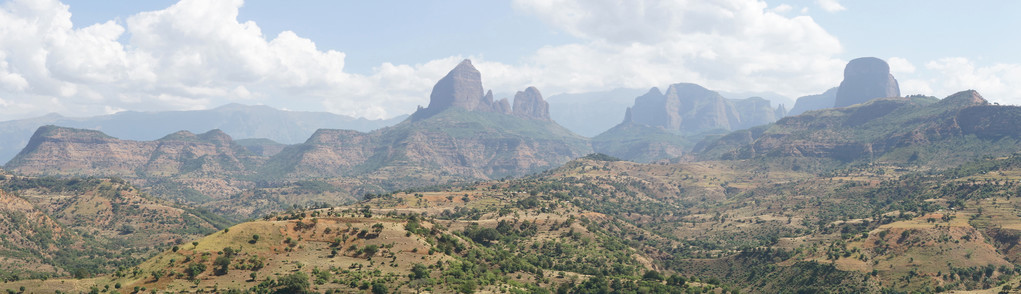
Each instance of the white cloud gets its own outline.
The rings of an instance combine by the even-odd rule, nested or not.
[[[838,83],[844,62],[834,57],[842,51],[841,43],[807,16],[786,17],[776,13],[763,2],[751,0],[689,1],[635,1],[519,0],[514,2],[517,9],[536,15],[547,23],[585,41],[580,43],[542,48],[530,58],[528,71],[537,72],[542,78],[536,80],[540,89],[553,90],[548,92],[597,90],[623,86],[635,87],[658,86],[679,82],[695,82],[713,89],[751,91],[773,91],[793,96],[820,92]]]
[[[712,89],[738,92],[773,91],[793,97],[817,93],[839,84],[845,61],[837,58],[843,50],[839,41],[806,15],[784,16],[795,9],[786,4],[773,7],[757,0],[677,1],[631,0],[516,0],[513,6],[580,40],[576,43],[543,47],[514,64],[494,62],[473,56],[454,56],[413,64],[382,63],[367,74],[345,73],[345,53],[318,48],[314,42],[289,31],[266,37],[256,23],[236,20],[241,1],[184,0],[163,10],[140,13],[121,21],[111,21],[76,29],[72,24],[68,7],[54,0],[16,0],[0,5],[0,115],[2,119],[57,111],[79,115],[106,113],[119,110],[186,109],[208,108],[231,102],[268,105],[295,110],[322,110],[358,116],[385,117],[412,112],[417,105],[426,105],[432,85],[463,58],[469,57],[482,72],[485,86],[497,93],[510,93],[535,85],[546,95],[617,88],[662,86],[679,82],[695,82]],[[944,96],[963,89],[975,88],[992,101],[1020,103],[1021,66],[1005,64],[979,66],[965,58],[946,58],[916,65],[904,58],[887,59],[905,94],[918,93]],[[837,1],[818,1],[821,8],[830,12],[844,9]]]
[[[793,7],[790,5],[786,4],[782,4],[775,7],[772,9],[772,11],[780,14],[787,13],[793,10]]]
[[[934,89],[933,93],[939,97],[943,97],[962,90],[972,89],[976,90],[988,100],[1006,104],[1021,105],[1021,65],[1015,64],[994,64],[986,66],[978,66],[970,59],[959,57],[943,58],[926,63],[925,67],[934,72],[935,76],[928,80],[928,85]]]
[[[846,10],[844,6],[840,4],[838,0],[816,0],[817,4],[824,10],[828,12],[836,12]]]
[[[916,69],[914,65],[911,62],[904,58],[898,57],[891,57],[886,60],[890,67],[891,73],[895,75],[900,74],[905,74],[914,73]]]
[[[123,109],[145,110],[160,109],[204,109],[231,102],[260,103],[308,110],[323,109],[355,116],[386,117],[413,111],[416,104],[426,104],[432,83],[458,62],[453,58],[417,65],[383,65],[370,75],[357,75],[344,72],[344,52],[318,49],[313,41],[286,30],[272,38],[264,36],[255,21],[239,22],[237,18],[241,0],[212,1],[183,0],[163,10],[144,12],[129,17],[122,23],[110,21],[78,29],[73,28],[69,7],[55,0],[14,0],[0,5],[0,96],[6,104],[0,111],[0,118],[16,118],[56,111],[81,115],[100,114]]]

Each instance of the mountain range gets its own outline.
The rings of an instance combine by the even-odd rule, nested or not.
[[[491,92],[483,95],[480,73],[466,59],[435,85],[428,107],[422,108],[399,124],[367,133],[350,130],[319,129],[303,143],[284,147],[253,142],[236,142],[223,131],[214,130],[199,134],[180,131],[152,141],[121,140],[98,131],[51,126],[39,127],[23,151],[4,166],[8,170],[26,175],[51,176],[91,176],[122,177],[161,197],[202,205],[216,206],[233,197],[242,197],[245,190],[294,184],[305,179],[345,178],[337,184],[340,194],[332,197],[333,203],[349,201],[365,193],[374,193],[419,185],[442,184],[449,182],[519,176],[547,169],[592,152],[586,139],[559,126],[550,119],[547,104],[537,89],[531,87],[517,93],[512,107],[507,99],[493,101]],[[305,203],[317,198],[309,194],[309,198],[277,199],[279,207]],[[264,152],[267,147],[280,148],[275,154]],[[250,211],[225,206],[224,211]],[[234,215],[241,218],[253,215]]]
[[[390,292],[727,293],[902,293],[982,290],[1009,294],[1021,281],[1021,217],[1015,212],[1021,205],[1021,158],[1016,153],[1021,145],[1021,107],[991,104],[976,91],[966,90],[944,98],[899,95],[896,81],[882,59],[852,59],[839,86],[823,94],[799,98],[790,115],[764,98],[731,99],[696,84],[679,83],[636,96],[618,124],[589,140],[560,125],[538,88],[527,87],[510,98],[498,99],[482,85],[481,73],[466,59],[435,84],[428,104],[397,124],[371,131],[319,129],[301,143],[285,145],[262,139],[235,140],[224,131],[177,131],[153,140],[122,140],[93,129],[41,126],[0,175],[0,231],[12,237],[0,241],[0,289],[26,287],[27,292],[82,291],[159,292]]]
[[[229,104],[209,110],[145,112],[127,111],[101,116],[77,118],[51,114],[34,118],[0,122],[0,162],[7,162],[25,147],[31,136],[39,127],[48,125],[97,130],[118,138],[132,140],[154,140],[171,133],[183,130],[198,133],[218,129],[238,139],[257,138],[265,138],[284,144],[293,144],[302,142],[320,128],[352,129],[365,132],[395,124],[407,117],[401,116],[383,120],[371,120],[321,112],[285,111],[262,105]]]

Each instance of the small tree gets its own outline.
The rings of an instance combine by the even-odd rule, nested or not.
[[[424,265],[419,263],[415,263],[412,268],[412,272],[409,276],[410,278],[414,280],[428,278],[430,274],[429,269]]]
[[[275,289],[275,293],[308,293],[310,285],[308,276],[302,272],[297,272],[278,278],[277,283],[278,287]]]
[[[231,261],[230,258],[224,255],[221,255],[215,259],[213,264],[215,268],[213,272],[217,275],[224,275],[228,273],[229,266]]]
[[[123,235],[131,234],[135,232],[136,230],[137,229],[133,226],[129,224],[123,224],[119,230],[120,234]]]
[[[643,279],[645,280],[654,281],[660,281],[664,280],[664,278],[662,274],[657,271],[653,270],[649,270],[643,275]]]
[[[185,270],[185,274],[187,275],[190,280],[194,280],[197,276],[206,270],[206,265],[202,263],[198,262],[196,262],[188,265]]]
[[[363,252],[366,257],[370,259],[378,252],[378,248],[379,249],[377,245],[367,245],[364,249],[363,247]]]

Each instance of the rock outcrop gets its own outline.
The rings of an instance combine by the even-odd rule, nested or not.
[[[514,101],[513,114],[517,116],[534,119],[545,120],[550,120],[549,111],[549,106],[547,102],[543,100],[541,93],[534,87],[529,87],[524,91],[520,91],[515,94]]]
[[[494,108],[495,112],[506,114],[511,114],[512,110],[512,108],[507,98],[502,98],[494,103]]]
[[[844,69],[844,79],[841,83],[835,99],[834,107],[843,107],[863,103],[876,98],[893,97],[900,97],[899,85],[896,80],[890,73],[889,65],[883,60],[873,57],[864,57],[851,60]]]
[[[787,115],[792,116],[796,116],[808,111],[830,108],[834,106],[838,89],[838,87],[834,87],[821,94],[804,96],[798,98],[795,103],[794,106]]]

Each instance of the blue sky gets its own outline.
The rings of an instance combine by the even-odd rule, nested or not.
[[[294,110],[322,110],[369,118],[389,117],[413,111],[417,105],[426,105],[432,84],[463,58],[471,58],[483,74],[484,84],[502,98],[529,86],[536,86],[547,96],[562,93],[606,90],[619,87],[644,88],[693,81],[716,90],[732,92],[776,92],[792,98],[821,92],[840,83],[842,66],[855,57],[874,56],[888,60],[905,94],[923,93],[942,97],[964,89],[978,89],[988,100],[1021,105],[1021,41],[1014,30],[1021,27],[1021,1],[855,1],[823,0],[783,1],[729,0],[710,1],[596,0],[428,1],[243,1],[11,0],[0,3],[0,120],[25,118],[55,112],[73,116],[102,114],[125,110],[161,110],[206,109],[228,103],[263,104]]]

